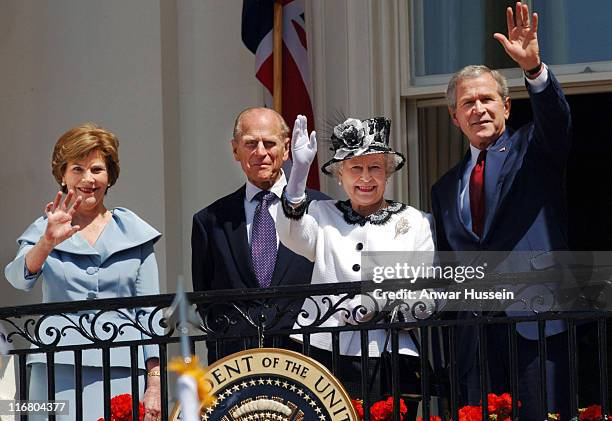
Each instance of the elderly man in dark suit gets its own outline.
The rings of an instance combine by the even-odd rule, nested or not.
[[[530,17],[527,5],[516,3],[516,15],[510,7],[507,11],[508,37],[498,33],[494,36],[523,71],[533,110],[533,121],[514,132],[505,125],[510,113],[510,100],[505,79],[502,75],[484,66],[468,66],[454,75],[449,84],[447,94],[452,121],[469,140],[469,151],[461,162],[445,174],[432,188],[433,213],[436,221],[438,250],[467,251],[502,251],[528,254],[530,259],[504,266],[520,272],[541,268],[546,262],[546,252],[567,249],[565,186],[565,171],[570,145],[570,110],[557,80],[540,58],[537,36],[538,17],[535,13]],[[538,410],[540,393],[538,379],[537,325],[519,324],[519,398],[522,402],[521,419],[543,419]],[[549,411],[564,411],[568,401],[567,384],[559,375],[566,370],[567,363],[562,323],[548,323],[546,331],[548,342],[547,380]],[[464,327],[462,347],[459,351],[460,373],[464,380],[474,377],[474,367],[465,362],[476,359],[475,331]],[[470,401],[480,400],[479,383],[467,380],[463,397]],[[495,357],[496,352],[489,352],[489,357]]]
[[[253,107],[242,111],[236,119],[231,144],[235,160],[239,162],[246,177],[246,183],[236,191],[218,200],[194,215],[192,230],[192,275],[194,291],[206,291],[222,289],[264,288],[286,285],[310,284],[313,265],[306,259],[293,253],[277,240],[275,226],[276,209],[286,182],[282,167],[289,154],[289,129],[282,116],[272,109]],[[208,342],[209,363],[256,343],[236,339],[220,343]],[[241,322],[231,326],[224,326],[222,321],[217,327],[233,336],[253,337],[258,333],[253,327]],[[214,326],[217,316],[238,316],[227,308],[213,309],[208,318]],[[265,344],[297,349],[298,345],[287,337]],[[295,319],[288,313],[276,327],[292,328]],[[328,198],[320,192],[310,190],[308,195],[318,199]],[[277,301],[269,304],[280,306],[288,303]],[[302,307],[300,301],[293,306],[297,311]]]

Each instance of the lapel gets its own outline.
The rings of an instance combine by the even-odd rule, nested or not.
[[[485,171],[485,224],[482,238],[486,237],[491,227],[500,203],[504,199],[501,194],[509,172],[512,166],[507,164],[515,154],[510,132],[507,128],[504,133],[492,147],[488,150]]]
[[[244,209],[245,185],[244,185],[233,194],[227,204],[226,212],[226,219],[223,228],[237,269],[244,283],[248,287],[258,287],[259,285],[256,279],[253,271],[248,242],[246,224],[246,218]]]

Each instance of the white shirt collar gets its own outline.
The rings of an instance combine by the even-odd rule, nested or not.
[[[281,197],[283,190],[287,183],[286,178],[283,171],[281,170],[280,176],[274,184],[269,190],[275,194],[279,198]],[[256,194],[263,190],[253,184],[247,179],[246,184],[246,193],[245,191],[247,201],[252,201]]]
[[[470,166],[473,167],[476,163],[481,150],[475,147],[470,143],[469,144],[471,155]],[[494,146],[497,141],[496,139],[496,141],[490,144],[486,149],[488,151]]]
[[[475,147],[471,144],[469,144],[470,149],[471,153],[471,166],[473,167],[477,161],[479,155],[481,150]]]

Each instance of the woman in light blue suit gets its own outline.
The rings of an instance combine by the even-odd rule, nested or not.
[[[38,219],[18,238],[19,250],[16,257],[5,269],[5,276],[15,288],[30,291],[37,281],[42,282],[44,303],[159,294],[158,271],[153,246],[161,234],[128,209],[122,208],[106,209],[104,199],[109,188],[114,185],[119,175],[118,140],[113,134],[93,124],[88,123],[74,128],[62,135],[55,146],[52,159],[52,173],[61,187],[54,200],[46,205],[45,216]],[[84,419],[97,419],[103,416],[103,377],[101,352],[97,349],[82,352],[83,400]],[[147,389],[144,393],[145,421],[159,419],[160,401],[159,362],[157,346],[145,346],[139,353],[139,367],[148,371]],[[62,352],[55,355],[56,399],[68,399],[71,406],[66,420],[75,418],[74,363],[73,352]],[[111,392],[113,396],[131,391],[129,347],[122,347],[111,351]],[[31,369],[29,400],[47,400],[46,359],[44,354],[33,354],[27,359]],[[126,317],[135,319],[136,310],[123,310],[104,314],[90,329],[103,339],[105,334],[101,327],[106,320],[118,326],[127,322]],[[65,329],[59,345],[88,343],[87,339],[73,329]],[[63,317],[50,317],[44,321],[48,326],[61,330],[71,323]],[[119,340],[138,340],[143,336],[138,330],[126,328]],[[146,314],[138,319],[146,325],[151,309],[142,309]],[[78,327],[80,315],[67,315]],[[41,334],[47,331],[44,324],[39,330]]]

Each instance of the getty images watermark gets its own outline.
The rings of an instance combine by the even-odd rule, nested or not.
[[[409,302],[428,301],[456,302],[457,306],[466,304],[481,308],[477,302],[508,302],[516,299],[515,292],[511,286],[493,285],[487,282],[489,263],[481,258],[482,254],[466,254],[459,256],[455,253],[446,255],[442,253],[426,252],[371,252],[362,254],[362,280],[370,280],[381,285],[370,293],[373,298],[383,304],[397,300]],[[384,282],[388,280],[399,280],[395,282]]]
[[[372,281],[380,283],[388,279],[406,279],[411,284],[415,284],[418,278],[422,281],[429,279],[445,280],[459,284],[472,280],[483,280],[486,272],[487,263],[475,266],[441,266],[427,265],[423,263],[415,266],[406,262],[397,262],[391,266],[373,266],[372,271]],[[386,290],[379,288],[373,291],[374,298],[380,300],[514,300],[514,291],[509,291],[504,288],[498,291],[487,291],[469,287],[459,290],[447,290],[402,288],[391,290]]]
[[[523,252],[399,252],[361,252],[361,281],[374,281],[377,285],[365,282],[362,297],[363,307],[383,308],[395,300],[403,300],[411,309],[423,304],[427,306],[434,302],[435,311],[531,311],[540,313],[546,311],[612,311],[612,251],[564,252],[531,251]]]

